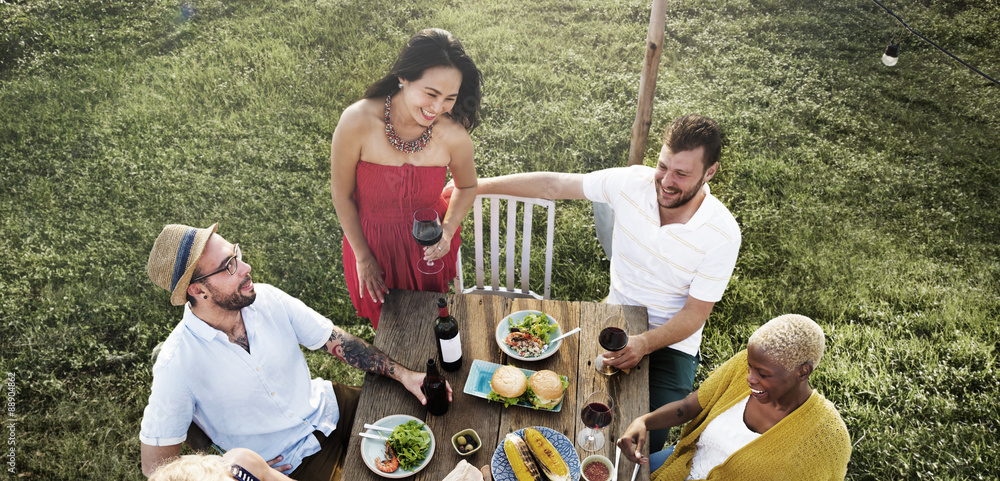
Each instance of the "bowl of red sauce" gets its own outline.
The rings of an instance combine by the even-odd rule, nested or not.
[[[611,477],[613,466],[610,460],[604,456],[600,455],[590,455],[581,462],[581,476],[586,481],[609,481]]]

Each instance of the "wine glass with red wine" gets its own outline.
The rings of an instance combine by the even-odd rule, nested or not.
[[[614,406],[614,399],[605,392],[597,391],[589,395],[581,412],[581,419],[586,428],[580,431],[577,437],[577,442],[581,449],[588,451],[597,451],[605,446],[605,437],[600,429],[607,426],[611,423]]]
[[[608,317],[605,321],[603,328],[599,335],[599,342],[602,348],[608,351],[616,352],[622,350],[627,346],[629,339],[629,326],[626,318],[618,315]],[[605,364],[603,354],[599,354],[595,360],[594,365],[598,372],[609,376],[618,372],[619,370],[612,366]]]
[[[413,217],[413,236],[417,243],[426,247],[435,245],[442,239],[443,231],[437,210],[426,208],[422,208],[415,211]],[[417,269],[422,273],[430,275],[440,272],[444,266],[444,262],[426,261],[422,257],[417,264]]]

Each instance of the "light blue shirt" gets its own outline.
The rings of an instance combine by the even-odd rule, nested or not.
[[[339,417],[338,403],[330,382],[319,378],[311,379],[308,367],[299,346],[314,350],[324,346],[331,336],[333,323],[293,297],[270,285],[255,284],[257,295],[255,303],[241,310],[251,351],[230,342],[226,334],[210,326],[193,314],[189,305],[185,306],[183,319],[166,340],[154,365],[152,389],[143,418],[139,437],[142,443],[154,446],[171,446],[183,442],[192,419],[216,444],[226,450],[241,447],[253,450],[267,460],[283,455],[283,462],[297,467],[303,458],[320,451],[320,446],[312,432],[318,430],[328,435],[336,428]]]

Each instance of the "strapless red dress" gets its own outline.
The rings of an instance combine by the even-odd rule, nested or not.
[[[412,236],[414,210],[421,208],[434,208],[443,221],[449,199],[444,198],[442,193],[446,180],[447,167],[419,167],[408,164],[400,166],[388,166],[359,161],[356,168],[356,186],[353,198],[357,207],[364,236],[384,275],[384,283],[391,289],[443,292],[449,291],[449,282],[456,277],[457,252],[461,244],[459,232],[452,238],[450,252],[436,262],[444,262],[444,268],[438,274],[426,275],[417,270],[417,264],[423,257],[423,249]],[[345,235],[343,242],[343,262],[346,281],[352,302],[360,317],[368,318],[377,330],[382,304],[375,302],[367,291],[361,299],[355,254]]]

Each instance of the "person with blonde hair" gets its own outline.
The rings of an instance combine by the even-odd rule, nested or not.
[[[790,313],[773,319],[756,330],[749,340],[747,347],[710,374],[697,390],[682,400],[670,403],[633,421],[618,441],[618,445],[632,462],[649,464],[653,481],[682,480],[843,480],[846,474],[852,446],[846,426],[833,404],[809,386],[809,377],[819,365],[825,346],[823,328],[807,317]],[[640,454],[648,430],[669,428],[687,423],[676,445],[645,458]]]
[[[223,456],[200,454],[184,455],[162,465],[149,477],[149,481],[229,481],[234,479],[241,481],[284,481],[292,479],[272,469],[260,455],[251,450],[242,448],[236,448],[228,452]]]

